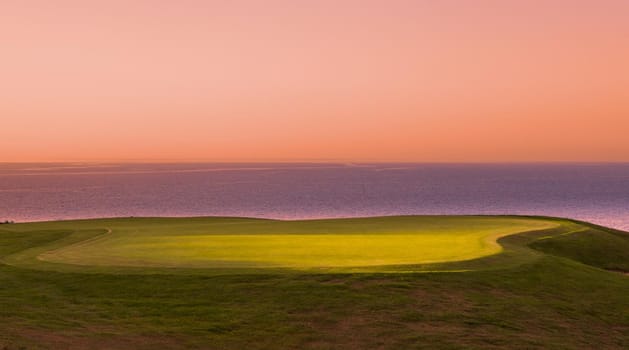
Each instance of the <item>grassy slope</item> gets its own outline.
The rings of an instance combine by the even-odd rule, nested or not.
[[[580,348],[623,349],[629,347],[629,278],[586,265],[572,259],[578,255],[571,247],[588,247],[594,235],[600,249],[626,241],[624,234],[594,227],[568,234],[578,225],[561,221],[568,229],[504,237],[500,241],[506,252],[494,256],[454,265],[461,268],[478,268],[482,270],[461,273],[377,274],[272,274],[236,275],[79,273],[35,270],[0,264],[0,344],[13,348],[146,348],[321,348],[430,348],[434,349],[549,348],[563,349]],[[0,257],[68,237],[68,232],[42,224],[33,231],[17,233],[0,232]],[[590,249],[588,255],[598,256],[594,265],[608,267],[613,259],[616,268],[628,262],[623,250],[612,259],[604,259],[605,251]],[[526,248],[530,244],[552,254],[544,254]],[[561,245],[567,239],[577,244]],[[14,230],[11,224],[0,229]]]
[[[614,270],[622,272],[629,272],[629,236],[627,233],[594,225],[583,223],[585,230],[576,235],[563,235],[557,236],[551,239],[541,239],[532,243],[531,247],[549,254],[565,257],[590,265],[610,270]]]

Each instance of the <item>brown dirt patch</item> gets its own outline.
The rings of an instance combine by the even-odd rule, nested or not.
[[[107,350],[136,349],[140,350],[147,349],[181,349],[186,347],[182,340],[175,337],[159,334],[119,334],[106,329],[92,328],[87,328],[83,330],[62,331],[33,328],[21,328],[11,332],[14,336],[15,341],[7,341],[5,345],[0,340],[0,349],[6,348],[10,350],[27,349],[83,350]]]

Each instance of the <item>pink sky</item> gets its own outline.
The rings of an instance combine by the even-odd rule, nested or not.
[[[117,161],[121,160],[300,161],[304,160],[482,162],[505,161],[629,161],[629,0],[436,1],[300,0],[160,1],[155,0],[57,1],[4,0],[0,2],[0,161]]]

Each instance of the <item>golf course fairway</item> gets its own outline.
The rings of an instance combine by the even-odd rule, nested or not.
[[[568,219],[514,216],[400,216],[292,221],[245,218],[124,218],[6,224],[0,227],[0,349],[374,349],[430,348],[435,349],[583,349],[587,348],[622,349],[629,347],[629,239],[628,233]]]

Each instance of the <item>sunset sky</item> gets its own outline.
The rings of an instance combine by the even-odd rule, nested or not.
[[[0,5],[0,161],[402,161],[435,162],[600,161],[629,161],[629,0],[526,0],[520,1],[498,0],[379,0],[285,0],[185,0],[169,1],[147,0],[1,0]]]

